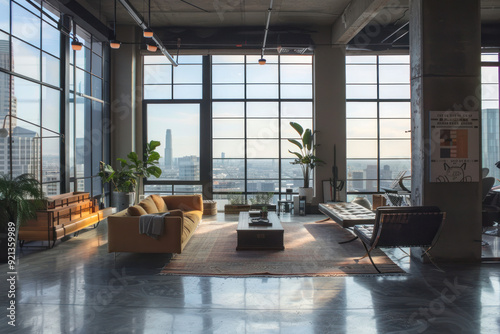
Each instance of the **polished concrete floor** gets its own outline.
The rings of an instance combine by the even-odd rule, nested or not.
[[[407,258],[397,260],[401,255],[400,251],[387,253],[409,274],[399,276],[280,278],[226,278],[163,276],[157,275],[168,259],[168,255],[122,253],[114,260],[113,254],[107,254],[106,222],[102,222],[98,227],[57,244],[53,249],[24,248],[18,252],[16,296],[16,327],[9,326],[6,307],[9,284],[5,278],[0,281],[2,308],[0,333],[265,333],[500,333],[500,268],[499,264],[463,265],[440,265],[441,271],[431,265],[417,263]],[[298,222],[320,220],[322,216],[289,217],[283,219]],[[219,215],[213,219],[233,221],[238,217]],[[0,270],[5,277],[8,271],[7,265],[0,265]]]

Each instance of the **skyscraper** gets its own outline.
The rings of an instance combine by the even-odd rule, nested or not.
[[[172,168],[173,155],[172,148],[172,136],[171,129],[167,129],[166,131],[165,144],[165,149],[164,162],[165,168],[170,169]]]

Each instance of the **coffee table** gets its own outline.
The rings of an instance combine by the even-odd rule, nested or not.
[[[268,215],[269,222],[273,224],[270,226],[249,226],[250,221],[249,212],[240,212],[237,230],[237,245],[236,250],[269,250],[267,249],[276,250],[284,250],[284,230],[278,217],[275,212],[269,212]]]

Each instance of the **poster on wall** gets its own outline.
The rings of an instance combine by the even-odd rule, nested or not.
[[[431,156],[430,167],[430,182],[479,182],[479,113],[476,111],[430,111]]]

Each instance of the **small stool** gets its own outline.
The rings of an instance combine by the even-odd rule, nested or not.
[[[217,202],[216,202],[212,200],[204,200],[203,203],[203,215],[216,215],[217,213]]]

